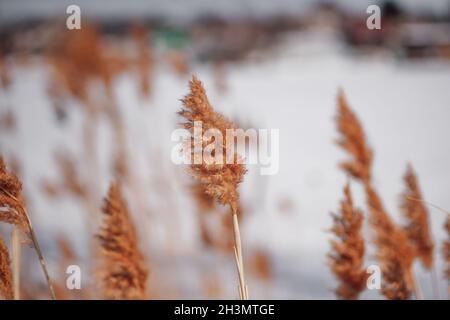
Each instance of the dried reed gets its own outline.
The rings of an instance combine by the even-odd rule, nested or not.
[[[3,297],[4,299],[11,300],[14,298],[12,279],[12,275],[10,267],[10,262],[8,250],[0,235],[0,297]]]
[[[450,215],[447,215],[447,219],[446,221],[445,228],[447,235],[447,239],[444,243],[442,249],[443,254],[445,263],[445,277],[447,280],[449,284],[448,288],[448,292],[450,295]]]
[[[362,210],[354,208],[353,201],[351,193],[350,184],[347,184],[344,188],[344,199],[340,204],[340,212],[337,214],[332,214],[334,224],[331,230],[339,240],[331,240],[332,251],[329,255],[330,265],[332,271],[339,281],[339,285],[335,292],[338,297],[342,299],[357,299],[359,295],[365,288],[367,278],[367,274],[363,266],[364,262],[365,247],[364,240],[361,233],[363,218]]]
[[[416,297],[421,299],[421,292],[415,280],[412,269],[412,265],[414,258],[414,249],[411,245],[405,231],[397,226],[387,213],[378,194],[372,184],[372,163],[373,153],[366,141],[366,137],[363,128],[358,119],[349,106],[342,91],[340,91],[338,97],[338,107],[337,126],[338,130],[341,134],[341,138],[337,143],[352,156],[352,160],[342,163],[341,168],[363,184],[365,188],[366,196],[370,218],[369,220],[374,231],[374,242],[378,249],[377,256],[379,262],[383,273],[384,287],[391,289],[389,290],[401,289],[406,285],[409,290],[414,289],[416,292]],[[383,290],[383,293],[388,299],[396,295],[387,290]],[[407,297],[404,293],[398,293],[398,297]],[[395,278],[390,271],[395,270]],[[401,267],[403,270],[396,270]]]
[[[148,271],[144,263],[144,259],[138,247],[138,240],[134,225],[128,212],[128,208],[119,186],[115,184],[111,184],[104,204],[103,211],[104,217],[103,224],[97,236],[100,242],[103,261],[99,271],[103,296],[107,299],[147,299],[146,286]]]
[[[428,210],[424,204],[422,195],[416,175],[411,165],[409,165],[404,176],[404,180],[406,188],[402,196],[401,208],[404,216],[407,219],[408,223],[404,228],[410,241],[414,245],[416,254],[427,270],[431,270],[433,263],[433,256],[434,246],[430,232],[429,217]]]
[[[241,299],[247,299],[248,295],[244,277],[244,271],[241,242],[237,212],[239,195],[238,186],[241,182],[246,171],[245,166],[240,163],[238,155],[229,153],[234,151],[228,149],[224,140],[221,146],[224,159],[234,159],[233,163],[228,164],[208,164],[202,159],[201,164],[195,164],[196,161],[192,162],[190,170],[192,176],[204,185],[207,194],[217,200],[220,204],[225,205],[230,207],[232,215],[235,249],[235,256],[239,279],[239,291]],[[202,139],[195,136],[193,130],[194,122],[201,122],[204,131],[211,129],[220,131],[223,137],[226,137],[226,129],[234,129],[234,125],[220,114],[214,111],[209,102],[202,84],[194,75],[190,83],[190,93],[182,100],[184,107],[179,113],[187,121],[182,125],[192,133],[192,137],[188,144],[194,140],[202,145],[202,149],[213,141],[211,139]],[[194,159],[198,159],[194,148],[190,155]]]
[[[366,185],[366,190],[368,205],[370,214],[370,222],[373,229],[375,231],[374,242],[378,249],[377,258],[380,263],[384,281],[382,293],[389,299],[393,297],[404,297],[408,299],[409,295],[404,295],[412,289],[416,290],[416,297],[422,297],[414,278],[412,267],[414,256],[414,249],[409,242],[406,233],[393,222],[387,213],[378,195],[370,185]],[[395,294],[396,288],[402,291]],[[407,290],[402,290],[406,286]]]
[[[270,258],[267,253],[261,249],[256,249],[253,253],[250,263],[250,272],[257,278],[263,281],[268,281],[272,279],[273,273],[273,269],[272,264]]]
[[[382,285],[381,291],[384,296],[390,300],[407,300],[411,296],[411,292],[405,279],[406,279],[405,270],[400,259],[396,256],[394,251],[388,250],[382,254],[384,261],[382,268],[383,277],[384,281]]]
[[[132,27],[132,35],[137,47],[137,56],[136,63],[138,70],[140,89],[143,95],[150,96],[152,89],[151,78],[151,74],[153,70],[153,57],[148,42],[149,32],[144,25],[140,24],[134,24]]]
[[[22,195],[22,186],[18,178],[14,173],[7,171],[3,158],[0,155],[0,207],[7,210],[0,211],[0,221],[13,225],[23,232],[24,234],[28,236],[31,241],[38,256],[41,267],[45,277],[50,294],[52,299],[55,299],[55,295],[53,289],[44,258],[31,223],[31,221],[25,208],[25,204]]]
[[[345,98],[343,91],[341,90],[338,95],[338,113],[336,121],[338,130],[341,134],[341,138],[337,142],[338,145],[351,155],[353,159],[340,164],[341,168],[355,178],[360,180],[364,183],[368,183],[371,179],[371,168],[373,155],[372,151],[366,142],[366,136],[358,118],[357,117],[350,108]]]

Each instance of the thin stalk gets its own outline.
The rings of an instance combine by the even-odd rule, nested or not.
[[[12,261],[13,283],[13,294],[14,300],[20,300],[20,262],[21,252],[20,233],[19,229],[14,225],[11,233],[12,255]]]
[[[234,240],[235,250],[235,256],[238,274],[239,280],[239,288],[240,296],[241,300],[248,300],[248,290],[246,284],[245,285],[244,269],[242,253],[241,237],[240,236],[239,226],[236,208],[232,205],[230,205],[232,211],[233,227]]]

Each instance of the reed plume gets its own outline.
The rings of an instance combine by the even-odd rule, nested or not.
[[[405,294],[413,289],[417,290],[412,268],[414,257],[414,249],[409,242],[406,233],[394,223],[386,211],[377,193],[370,185],[366,185],[366,191],[368,204],[370,215],[370,221],[371,225],[374,230],[374,242],[378,249],[377,254],[377,258],[380,263],[384,281],[383,285],[382,292],[388,299],[404,297],[410,298]],[[404,286],[409,290],[403,290]],[[417,297],[421,294],[416,292]],[[400,290],[397,294],[396,289]]]
[[[242,253],[238,220],[237,216],[239,195],[238,186],[242,181],[246,170],[239,157],[233,150],[229,150],[225,141],[221,141],[223,143],[219,146],[221,150],[215,150],[216,154],[219,153],[223,156],[221,163],[215,162],[211,164],[206,162],[195,148],[190,150],[191,163],[190,170],[192,176],[200,182],[205,188],[206,193],[223,205],[229,206],[232,214],[235,248],[235,255],[239,278],[239,291],[241,299],[246,299],[248,295],[244,277]],[[201,123],[203,132],[210,130],[220,131],[223,137],[227,136],[226,129],[235,129],[234,125],[220,114],[214,111],[208,100],[205,90],[201,82],[194,76],[190,82],[190,93],[182,99],[184,107],[179,113],[185,120],[183,126],[191,132],[192,138],[186,143],[193,144],[201,144],[201,154],[205,147],[213,142],[212,138],[206,139],[196,136],[194,129],[194,123]],[[223,160],[232,158],[232,162]]]
[[[38,242],[30,219],[26,210],[25,203],[22,194],[22,184],[14,173],[7,170],[3,157],[0,156],[0,208],[1,208],[6,210],[0,210],[0,222],[4,222],[15,226],[26,235],[31,241],[38,257],[41,267],[45,277],[50,294],[52,299],[56,299],[53,288],[43,255]]]
[[[7,170],[6,165],[2,157],[0,157],[0,206],[6,210],[0,210],[0,221],[16,226],[25,234],[29,234],[29,228],[26,217],[23,211],[25,204],[22,195],[22,185],[17,176],[12,172]]]
[[[8,250],[0,235],[0,296],[7,300],[12,300],[14,297],[12,281],[12,274],[10,266],[10,260]]]
[[[335,292],[338,297],[342,299],[357,299],[359,295],[365,288],[367,278],[367,274],[363,266],[364,262],[365,248],[364,240],[361,233],[363,218],[363,214],[361,210],[354,207],[349,182],[344,188],[344,199],[340,204],[340,212],[337,214],[332,214],[334,224],[331,230],[338,240],[331,240],[332,251],[329,256],[331,270],[339,281],[339,285]]]
[[[366,136],[358,118],[350,108],[347,102],[343,91],[341,90],[338,95],[338,113],[336,121],[338,130],[341,134],[341,138],[337,142],[338,145],[351,155],[352,159],[341,163],[340,167],[345,171],[355,178],[360,180],[364,183],[371,181],[371,168],[373,156],[373,152],[366,142]]]
[[[134,225],[129,214],[128,208],[119,186],[115,184],[111,184],[103,208],[104,220],[101,228],[97,236],[100,242],[102,259],[102,264],[99,270],[102,290],[104,298],[109,299],[147,299],[146,286],[148,271],[144,263],[144,259],[138,247],[138,240]]]
[[[381,289],[382,294],[389,300],[405,300],[409,299],[411,295],[411,291],[407,283],[406,279],[405,270],[400,259],[396,256],[394,250],[388,250],[382,254],[385,262],[382,264],[383,281],[384,279]]]
[[[412,265],[414,258],[414,251],[404,230],[397,226],[386,211],[380,198],[372,183],[372,163],[373,153],[366,141],[366,137],[363,128],[358,119],[349,106],[342,91],[340,91],[338,97],[338,105],[337,128],[341,135],[341,139],[337,143],[352,156],[352,160],[341,164],[342,169],[349,174],[362,183],[365,189],[367,205],[370,216],[369,220],[374,232],[373,240],[378,249],[377,256],[383,275],[384,282],[383,286],[392,290],[401,290],[405,284],[409,290],[415,289],[417,298],[422,296],[413,276]],[[389,299],[396,295],[387,290],[381,291]],[[399,292],[398,297],[407,297],[404,293]],[[394,278],[391,270],[396,270]]]
[[[430,232],[429,217],[428,209],[425,205],[416,175],[411,165],[409,165],[404,176],[404,180],[406,188],[402,196],[401,208],[404,216],[408,222],[404,229],[410,241],[415,248],[416,256],[419,258],[426,269],[431,270],[433,263],[433,258],[434,246]]]
[[[250,264],[250,270],[253,275],[254,276],[263,281],[269,281],[273,276],[273,269],[271,260],[267,252],[261,249],[256,249],[253,253]]]
[[[447,215],[447,218],[445,226],[444,225],[447,235],[447,240],[444,242],[442,250],[444,258],[445,266],[445,277],[447,280],[449,284],[448,288],[448,292],[450,295],[450,215]]]
[[[140,24],[134,24],[132,27],[132,36],[135,42],[137,49],[137,56],[136,63],[138,68],[138,72],[140,88],[142,94],[148,97],[151,93],[152,89],[151,78],[151,74],[153,70],[153,58],[152,53],[148,44],[148,40],[149,32],[144,25]]]

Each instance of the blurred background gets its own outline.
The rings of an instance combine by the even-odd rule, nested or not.
[[[375,154],[374,179],[391,215],[400,223],[399,196],[404,187],[401,179],[409,161],[416,169],[426,200],[450,210],[450,149],[448,145],[450,110],[450,0],[360,1],[226,0],[133,0],[123,1],[1,0],[0,5],[0,153],[23,181],[28,210],[61,295],[69,298],[94,297],[95,246],[102,201],[110,181],[121,180],[150,270],[149,291],[152,298],[238,298],[229,213],[200,194],[185,168],[171,163],[171,132],[179,126],[180,99],[188,92],[188,81],[193,73],[203,81],[212,105],[242,128],[280,129],[280,171],[274,176],[261,176],[257,166],[251,166],[241,186],[241,226],[245,263],[251,299],[334,299],[335,281],[327,265],[332,211],[337,210],[347,178],[337,165],[345,156],[334,143],[338,136],[334,121],[338,88],[342,88],[363,124]],[[22,296],[32,298],[46,298],[45,283],[32,249],[25,249],[22,260]],[[435,254],[442,294],[446,292],[440,248],[444,237],[444,213],[430,207],[436,250]],[[83,272],[83,292],[73,294],[64,289],[66,264],[79,264]],[[72,3],[81,7],[81,30],[66,29],[66,7]],[[373,3],[381,6],[381,30],[366,29],[367,7]],[[429,273],[416,264],[416,271],[426,297],[433,298]],[[352,186],[359,207],[366,209],[362,190],[355,182]],[[379,292],[366,290],[360,298],[380,298]],[[375,264],[371,245],[366,255],[366,265]],[[0,232],[6,236],[10,230],[2,224]]]

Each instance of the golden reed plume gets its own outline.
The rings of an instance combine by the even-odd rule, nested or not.
[[[230,207],[232,215],[235,249],[235,255],[239,278],[239,294],[242,299],[247,299],[248,295],[247,288],[245,284],[239,227],[237,214],[239,198],[238,185],[241,183],[246,172],[245,165],[241,163],[239,156],[232,150],[228,150],[226,142],[222,140],[221,150],[216,152],[221,152],[223,159],[222,163],[215,163],[209,164],[202,158],[202,154],[198,154],[195,147],[190,151],[191,161],[192,161],[190,169],[192,176],[196,179],[204,186],[206,194],[215,199],[221,204]],[[201,123],[203,132],[210,130],[220,131],[223,137],[227,136],[226,129],[235,129],[234,125],[220,114],[214,111],[208,100],[205,90],[201,82],[194,76],[190,82],[190,93],[182,99],[184,107],[179,113],[186,120],[183,124],[184,128],[190,130],[192,136],[188,143],[192,146],[196,144],[201,144],[201,153],[203,152],[204,148],[214,142],[213,137],[207,139],[203,139],[195,136],[194,127],[194,123]],[[229,159],[233,159],[232,163],[226,163],[225,159]]]
[[[406,233],[392,221],[384,207],[377,193],[370,185],[366,185],[367,200],[370,214],[370,222],[373,229],[375,231],[374,242],[378,249],[376,256],[380,263],[384,281],[382,288],[382,293],[389,299],[409,298],[412,289],[416,289],[416,284],[413,275],[412,266],[414,258],[414,251],[408,240]],[[396,289],[403,290],[400,292],[395,292]]]
[[[336,143],[353,157],[352,161],[347,161],[340,164],[341,168],[355,178],[360,180],[364,183],[371,181],[371,168],[373,155],[372,151],[366,142],[366,136],[358,118],[357,117],[350,108],[345,98],[343,91],[339,91],[338,98],[338,113],[336,121],[338,130],[341,134],[340,139]]]
[[[29,234],[29,228],[26,217],[23,210],[25,206],[22,194],[22,185],[17,176],[12,172],[7,170],[6,165],[2,157],[0,157],[0,207],[8,209],[0,211],[0,221],[17,226],[22,231],[26,234]]]
[[[395,256],[395,252],[391,250],[387,250],[386,252],[382,254],[384,261],[382,270],[383,276],[384,281],[381,290],[382,294],[389,300],[405,300],[409,299],[411,295],[411,291],[408,286],[407,282],[404,280],[406,277],[404,268],[401,263],[401,259]]]
[[[115,184],[111,184],[104,204],[103,211],[104,217],[103,224],[97,236],[101,244],[102,263],[99,269],[103,297],[107,299],[147,299],[146,287],[148,271],[144,263],[144,259],[138,247],[138,240],[134,225],[129,214],[127,205],[119,186]]]
[[[378,249],[377,256],[383,275],[383,294],[388,298],[405,298],[409,297],[406,291],[397,294],[393,291],[408,288],[408,292],[415,288],[417,297],[421,297],[421,293],[416,284],[412,271],[412,265],[414,258],[414,249],[409,242],[408,238],[404,230],[397,226],[386,211],[379,196],[372,184],[372,163],[373,153],[366,141],[366,137],[363,128],[358,119],[349,106],[342,91],[340,91],[338,98],[338,105],[337,128],[341,135],[341,139],[337,143],[352,156],[352,160],[342,163],[341,166],[345,171],[363,184],[365,188],[368,208],[370,215],[370,222],[374,232],[374,242]],[[391,270],[395,270],[395,278]]]
[[[13,288],[12,281],[12,274],[10,266],[10,260],[8,250],[0,235],[0,298],[11,300],[14,298]]]
[[[0,155],[0,207],[7,210],[0,210],[0,222],[4,222],[15,226],[27,236],[31,241],[38,257],[41,267],[45,277],[50,294],[52,299],[56,299],[53,288],[43,255],[38,242],[36,236],[26,209],[24,200],[22,194],[22,184],[14,173],[7,170],[6,165],[2,157]]]
[[[365,246],[361,230],[362,229],[363,215],[361,210],[354,208],[353,201],[351,193],[350,184],[347,184],[344,188],[344,200],[341,201],[339,214],[332,214],[334,224],[331,230],[339,240],[331,240],[332,251],[329,255],[331,270],[339,281],[339,285],[335,292],[338,297],[342,299],[357,299],[360,293],[365,289],[367,277],[366,271],[363,265],[364,264]]]
[[[131,33],[137,49],[137,54],[136,63],[139,79],[140,90],[143,95],[147,97],[151,95],[152,89],[151,76],[153,72],[153,67],[154,63],[151,48],[148,43],[148,39],[151,32],[142,24],[138,23],[134,23],[131,29]]]
[[[410,241],[414,245],[416,255],[421,261],[425,268],[429,270],[432,268],[433,262],[433,258],[434,246],[430,232],[429,217],[428,209],[425,205],[416,175],[411,165],[409,165],[404,176],[404,180],[406,187],[406,189],[402,195],[402,199],[401,208],[404,216],[408,222],[404,228]]]
[[[445,276],[449,284],[448,288],[448,292],[450,295],[450,215],[448,215],[446,221],[445,228],[447,235],[447,240],[444,242],[442,250],[444,258],[445,264]]]

